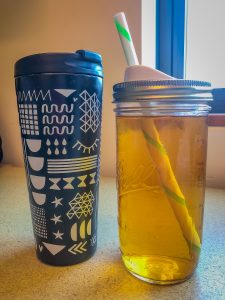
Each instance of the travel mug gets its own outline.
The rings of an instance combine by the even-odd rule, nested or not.
[[[25,57],[15,63],[15,78],[18,109],[29,195],[34,234],[36,242],[36,252],[39,259],[46,263],[54,265],[69,265],[78,263],[86,260],[95,253],[97,242],[97,216],[99,183],[101,118],[102,104],[102,87],[103,77],[101,56],[96,53],[84,50],[80,50],[74,53],[49,53],[37,54]]]
[[[159,81],[138,81],[121,83],[114,86],[114,98],[117,127],[117,171],[119,211],[118,221],[119,225],[120,247],[123,261],[127,269],[135,276],[150,283],[161,284],[169,284],[181,282],[189,277],[196,268],[201,250],[205,183],[207,136],[207,116],[210,109],[207,102],[212,100],[210,84],[206,82],[186,80],[163,80]]]

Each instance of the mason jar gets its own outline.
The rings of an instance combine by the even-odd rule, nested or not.
[[[156,284],[171,284],[181,282],[190,277],[198,263],[202,242],[202,232],[205,186],[207,139],[207,116],[210,109],[208,102],[212,100],[211,87],[210,83],[200,81],[182,80],[166,80],[162,81],[143,81],[123,82],[113,86],[117,129],[117,175],[118,197],[118,215],[120,246],[123,262],[130,273],[145,281]]]

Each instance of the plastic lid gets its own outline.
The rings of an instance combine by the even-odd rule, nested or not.
[[[100,54],[86,50],[79,50],[73,53],[46,53],[36,54],[24,57],[19,60],[15,63],[14,74],[15,77],[19,76],[35,74],[48,73],[55,73],[78,74],[82,74],[93,75],[103,77],[102,66],[102,59]]]

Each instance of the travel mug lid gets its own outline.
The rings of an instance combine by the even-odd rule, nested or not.
[[[27,75],[46,73],[54,73],[77,74],[81,74],[92,75],[96,76],[103,77],[102,64],[102,60],[101,55],[95,52],[90,51],[86,50],[77,50],[79,51],[68,53],[43,53],[31,55],[22,58],[15,63],[14,74],[15,77]]]

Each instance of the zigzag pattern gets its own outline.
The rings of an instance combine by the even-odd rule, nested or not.
[[[61,124],[65,123],[66,124],[72,124],[74,120],[74,115],[69,116],[65,115],[62,115],[60,119],[60,116],[54,115],[52,116],[44,115],[42,120],[43,124],[48,124],[52,125],[54,123]]]
[[[51,97],[50,90],[48,90],[45,94],[42,89],[38,92],[37,92],[34,90],[28,90],[27,92],[23,91],[19,91],[17,94],[17,98],[19,102],[26,101],[34,101],[32,100],[38,101],[39,99],[44,100],[48,99],[49,100],[51,101]]]
[[[74,106],[72,103],[70,106],[66,104],[61,104],[63,105],[59,106],[55,104],[51,104],[50,106],[46,104],[42,105],[42,113],[54,113],[52,112],[60,113],[64,112],[71,113],[73,110]]]
[[[57,133],[58,135],[62,135],[66,132],[67,135],[72,134],[74,130],[74,126],[71,126],[70,130],[68,126],[63,126],[61,129],[55,126],[54,126],[50,128],[48,126],[44,126],[43,130],[43,134],[46,135],[52,135]]]

